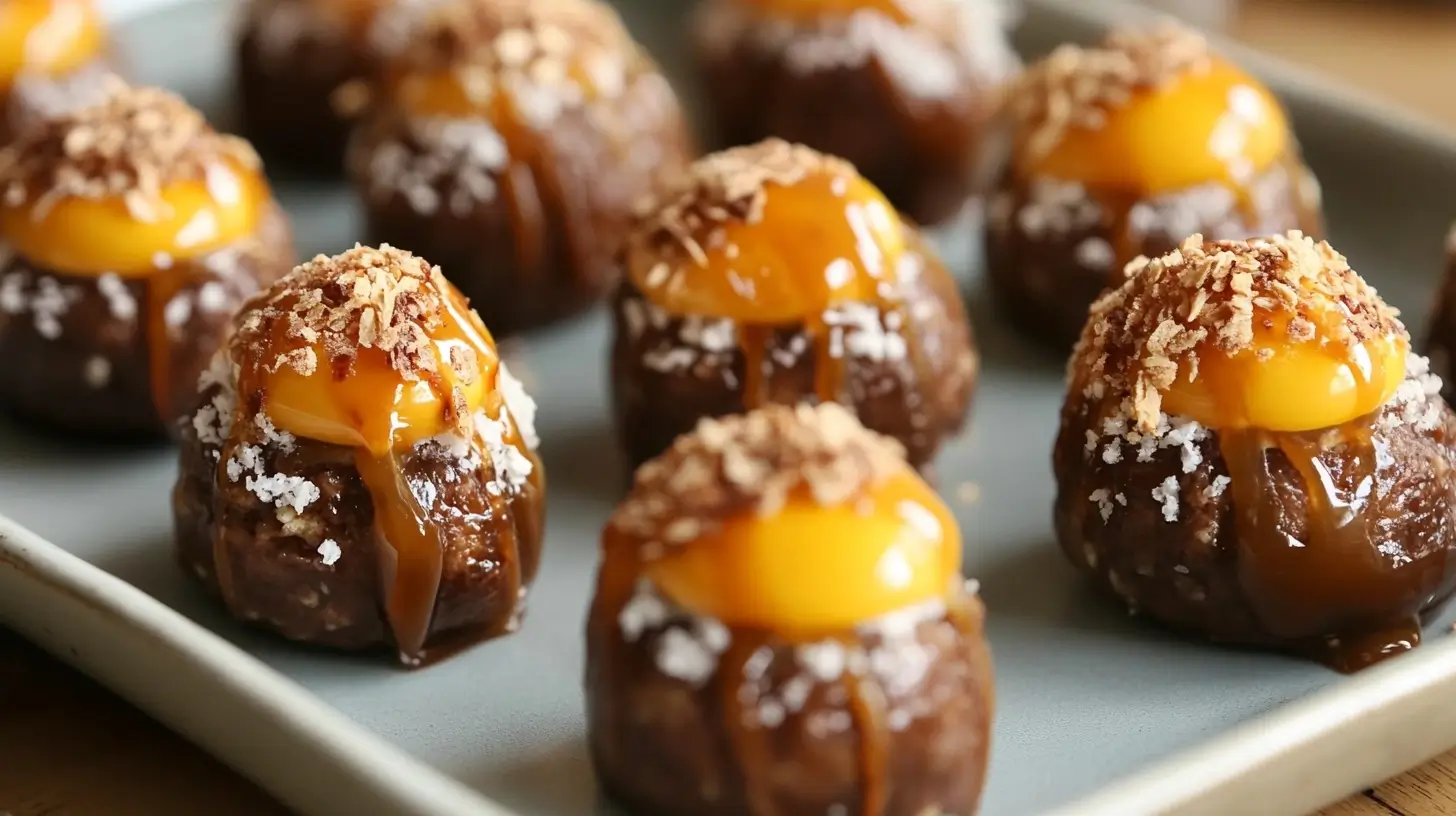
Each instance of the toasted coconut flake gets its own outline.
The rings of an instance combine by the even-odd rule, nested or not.
[[[0,186],[7,206],[29,206],[38,216],[63,198],[122,199],[135,217],[151,221],[168,211],[162,193],[168,185],[181,181],[206,181],[208,170],[225,161],[256,169],[259,159],[246,141],[215,132],[198,112],[173,93],[154,88],[132,86],[113,76],[104,80],[105,87],[94,104],[49,118],[23,131],[18,139],[0,151]]]
[[[687,262],[706,264],[705,246],[723,225],[734,222],[752,224],[761,221],[769,185],[792,186],[813,172],[852,177],[857,173],[849,163],[800,145],[771,138],[756,144],[725,150],[700,159],[664,186],[659,194],[639,202],[626,244],[629,268],[647,269],[648,285],[667,284],[675,268]]]
[[[1283,235],[1244,241],[1205,241],[1201,235],[1190,236],[1178,249],[1158,258],[1140,257],[1128,265],[1126,281],[1093,304],[1088,322],[1070,361],[1070,381],[1090,398],[1121,395],[1132,403],[1130,413],[1142,433],[1155,432],[1161,412],[1162,394],[1179,378],[1196,379],[1200,355],[1221,354],[1231,357],[1254,346],[1256,318],[1287,317],[1289,342],[1339,343],[1350,348],[1374,337],[1396,335],[1409,338],[1395,311],[1349,267],[1347,260],[1323,241],[1317,243],[1296,230]]]
[[[1064,44],[1023,73],[1005,96],[1016,127],[1019,151],[1026,160],[1035,161],[1054,150],[1069,130],[1100,128],[1109,111],[1127,103],[1137,91],[1162,88],[1189,74],[1208,71],[1213,59],[1207,41],[1198,33],[1168,22],[1153,27],[1112,32],[1097,48]]]
[[[667,452],[638,469],[632,491],[608,523],[642,543],[643,557],[654,557],[672,547],[687,545],[719,528],[726,519],[746,513],[769,516],[779,511],[792,491],[803,489],[818,503],[830,507],[851,501],[891,475],[905,469],[903,448],[896,442],[865,429],[851,412],[835,402],[820,405],[772,406],[740,416],[701,420],[695,431],[681,436]]]
[[[320,255],[301,265],[251,301],[239,315],[231,346],[234,360],[259,360],[264,370],[275,371],[286,366],[306,376],[322,364],[336,371],[347,371],[361,348],[374,348],[384,352],[391,366],[410,382],[436,370],[439,362],[430,340],[431,334],[443,325],[449,288],[438,268],[408,252],[383,245],[377,249],[360,245],[335,257]],[[320,361],[312,349],[320,348],[326,357]]]

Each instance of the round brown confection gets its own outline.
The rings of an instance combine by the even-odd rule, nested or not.
[[[1196,370],[1199,352],[1236,354],[1254,342],[1253,308],[1301,315],[1311,310],[1310,291],[1324,292],[1345,306],[1344,343],[1405,332],[1394,315],[1327,245],[1294,234],[1247,242],[1206,242],[1196,235],[1165,257],[1135,264],[1131,279],[1098,300],[1070,364],[1068,394],[1052,459],[1058,487],[1054,516],[1058,540],[1068,558],[1102,587],[1150,619],[1221,643],[1298,651],[1348,671],[1419,642],[1418,616],[1445,600],[1456,587],[1456,573],[1447,564],[1456,547],[1456,419],[1439,395],[1440,383],[1421,356],[1409,355],[1402,384],[1375,413],[1339,427],[1295,433],[1216,429],[1162,411],[1161,389]],[[1336,501],[1353,508],[1343,523],[1328,515]],[[1338,600],[1307,600],[1325,586]],[[1290,322],[1291,339],[1304,333],[1298,318]],[[1322,474],[1328,485],[1311,487],[1312,474]],[[1330,541],[1331,528],[1348,532]]]
[[[289,639],[344,649],[398,645],[385,608],[381,563],[388,550],[377,529],[378,506],[359,473],[356,450],[279,431],[265,412],[267,387],[249,387],[248,366],[312,366],[325,363],[311,355],[280,351],[276,359],[257,359],[272,336],[317,337],[334,371],[349,372],[352,353],[370,345],[385,350],[396,366],[418,366],[409,337],[421,337],[442,312],[440,272],[404,251],[364,248],[306,263],[247,306],[237,319],[237,334],[202,381],[192,422],[185,427],[173,506],[178,562],[238,618],[274,630]],[[497,390],[505,416],[492,421],[515,430],[519,443],[490,444],[468,426],[488,420],[458,413],[450,433],[420,442],[395,456],[398,472],[415,497],[429,496],[423,518],[438,532],[442,561],[422,653],[400,653],[401,661],[411,665],[443,655],[460,644],[515,631],[524,615],[526,594],[540,563],[544,516],[544,480],[535,452],[534,404],[502,365]]]
[[[1020,172],[1013,161],[1004,171],[988,204],[986,242],[988,278],[1009,319],[1028,337],[1054,351],[1065,352],[1079,338],[1089,307],[1135,256],[1156,257],[1174,249],[1189,235],[1200,234],[1221,241],[1299,230],[1318,237],[1323,231],[1320,187],[1290,136],[1290,147],[1282,158],[1240,180],[1236,188],[1218,180],[1154,194],[1098,193],[1079,181]],[[1029,69],[1007,95],[1018,135],[1016,151],[1048,150],[1067,134],[1069,123],[1096,125],[1105,110],[1134,94],[1169,84],[1188,74],[1206,70],[1213,56],[1203,38],[1182,29],[1164,27],[1115,33],[1101,48],[1085,49],[1069,45]]]
[[[190,412],[197,378],[228,331],[232,314],[246,299],[287,272],[294,260],[291,231],[282,209],[269,198],[251,235],[192,257],[157,256],[151,275],[83,274],[49,268],[0,241],[0,408],[21,418],[66,432],[102,436],[155,436],[174,431],[175,421]],[[0,153],[0,177],[7,207],[29,207],[38,214],[63,201],[124,197],[142,214],[167,183],[202,178],[212,164],[226,160],[256,170],[257,160],[245,142],[215,133],[197,112],[171,94],[153,89],[127,87],[112,77],[96,103],[45,119]]]
[[[368,24],[380,7],[392,4],[393,0],[243,0],[235,52],[237,67],[236,79],[241,130],[270,161],[315,173],[336,174],[341,171],[350,125],[346,112],[337,108],[334,94],[351,82],[372,73],[378,60],[367,33]]]
[[[914,268],[883,303],[843,303],[824,317],[826,336],[817,336],[806,324],[754,328],[729,319],[675,315],[653,304],[630,279],[624,279],[613,300],[614,337],[611,355],[611,393],[617,433],[633,467],[665,451],[678,435],[690,431],[700,418],[734,414],[768,404],[819,400],[821,346],[841,363],[838,400],[849,406],[867,428],[899,440],[914,466],[927,469],[940,446],[964,426],[978,377],[979,360],[970,323],[955,282],[912,225],[906,224],[907,260]],[[703,239],[728,220],[760,224],[765,183],[790,184],[810,170],[834,159],[771,139],[756,146],[725,151],[705,159],[640,214],[627,242],[627,263],[645,264],[645,259],[673,259],[684,251],[683,237]],[[745,394],[746,370],[752,364],[761,372],[757,402]]]
[[[909,816],[931,813],[975,813],[984,778],[994,700],[992,668],[983,633],[984,608],[972,591],[956,591],[948,601],[909,608],[820,640],[798,641],[764,630],[727,625],[676,607],[628,565],[609,557],[604,563],[588,620],[586,690],[589,742],[598,778],[607,793],[635,813],[818,814],[837,811]],[[609,523],[608,534],[629,534],[640,558],[648,562],[736,513],[772,513],[790,491],[804,487],[825,504],[853,498],[897,466],[898,445],[867,432],[840,405],[771,407],[740,417],[708,421],[640,470],[634,488]]]
[[[1443,397],[1449,401],[1456,395],[1452,387],[1456,373],[1451,367],[1456,351],[1456,225],[1452,226],[1446,237],[1446,266],[1443,284],[1435,298],[1430,325],[1426,337],[1426,349],[1429,356],[1432,372],[1441,378],[1444,384]]]
[[[616,280],[613,260],[634,202],[654,188],[660,175],[677,171],[691,158],[688,130],[671,88],[610,8],[595,0],[452,0],[423,10],[405,7],[381,16],[377,26],[380,46],[390,59],[385,75],[445,75],[478,96],[470,102],[478,110],[515,111],[508,119],[478,115],[422,115],[406,110],[388,96],[387,79],[374,86],[371,105],[350,148],[351,175],[363,198],[370,240],[412,247],[438,262],[498,337],[542,326],[592,306]]]
[[[1021,66],[1007,40],[996,3],[948,3],[937,0],[899,0],[894,15],[868,1],[851,14],[824,14],[805,21],[777,14],[769,3],[740,0],[711,0],[701,5],[695,25],[696,50],[709,108],[721,142],[726,146],[750,144],[772,135],[848,159],[917,224],[936,224],[957,213],[972,194],[982,191],[1002,145],[996,119],[1002,86]]]

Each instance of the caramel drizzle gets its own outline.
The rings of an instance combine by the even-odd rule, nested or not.
[[[398,450],[392,443],[390,453],[377,457],[362,447],[355,449],[354,464],[371,499],[383,597],[381,604],[402,664],[415,667],[451,654],[460,644],[442,644],[427,648],[443,574],[444,546],[442,531],[411,485],[403,462],[409,450]],[[522,564],[521,513],[515,512],[511,500],[516,494],[504,491],[487,491],[492,517],[503,521],[497,528],[500,565],[505,571],[505,590],[512,612],[461,641],[467,643],[512,630],[518,621],[525,584],[533,578],[540,553],[531,551],[529,564]],[[530,495],[522,507],[526,515],[535,514],[544,485],[539,458],[525,446],[512,420],[505,442],[519,449],[533,463],[527,486]],[[256,355],[240,374],[238,406],[234,417],[234,428],[251,419],[244,416],[244,395],[261,391],[266,374],[265,355]],[[236,612],[234,582],[221,532],[223,525],[215,524],[213,547],[218,580],[226,606]],[[491,388],[483,410],[496,421],[503,420],[506,407],[497,390]],[[239,443],[235,434],[223,447],[216,478],[220,484],[227,480],[226,467]],[[468,317],[460,312],[451,297],[442,298],[453,322],[465,332],[474,333]],[[481,361],[481,376],[493,381],[499,371],[499,358],[491,354]],[[477,428],[471,429],[471,444],[484,463],[491,458]],[[447,394],[449,389],[437,372],[424,372],[436,394]],[[477,336],[473,344],[476,349],[494,349],[493,344]]]
[[[849,369],[848,352],[843,343],[844,328],[829,325],[822,313],[806,317],[801,329],[810,341],[814,356],[813,393],[818,402],[844,402]],[[768,350],[775,336],[776,326],[740,323],[736,328],[737,351],[743,361],[742,404],[746,412],[774,403],[772,383],[776,368]],[[898,318],[897,328],[884,327],[884,331],[901,333],[906,341],[906,352],[917,382],[929,382],[931,378],[930,359],[925,353],[915,324],[911,323],[908,306],[897,297],[886,293],[887,286],[881,285],[873,302],[880,312],[880,319],[888,325],[891,314]],[[927,254],[920,239],[912,235],[907,237],[906,251],[916,254],[924,266],[933,266],[933,257]],[[940,274],[942,269],[923,269],[921,274]],[[831,341],[836,332],[840,333],[840,343]]]
[[[1220,431],[1219,445],[1231,479],[1238,536],[1239,579],[1263,627],[1277,638],[1307,642],[1309,656],[1343,672],[1355,671],[1420,643],[1419,612],[1444,571],[1444,557],[1439,564],[1411,563],[1399,569],[1390,569],[1377,547],[1379,520],[1387,514],[1377,488],[1385,443],[1375,437],[1374,421],[1378,412],[1334,429],[1308,433],[1276,433],[1254,429]],[[1300,508],[1283,504],[1273,486],[1275,457],[1281,455],[1291,464],[1304,489],[1305,540],[1298,539],[1288,526]],[[1352,466],[1344,472],[1334,472],[1320,456],[1334,442],[1345,445]]]

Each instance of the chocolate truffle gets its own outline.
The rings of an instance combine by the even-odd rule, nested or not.
[[[1128,280],[1096,301],[1070,364],[1068,392],[1054,453],[1056,534],[1067,557],[1102,587],[1151,619],[1217,642],[1294,651],[1351,671],[1418,644],[1421,615],[1446,599],[1456,586],[1450,559],[1456,556],[1456,423],[1424,358],[1410,353],[1406,330],[1381,300],[1328,245],[1292,234],[1246,241],[1209,241],[1194,235],[1169,254],[1132,264]]]
[[[612,400],[619,437],[633,466],[659,454],[703,417],[737,413],[773,403],[840,402],[848,406],[868,428],[898,439],[916,467],[927,467],[941,443],[964,425],[978,372],[978,359],[966,313],[953,279],[913,225],[903,222],[883,196],[847,163],[801,146],[771,140],[709,156],[640,210],[624,252],[625,278],[613,301]]]
[[[1281,104],[1259,82],[1216,53],[1200,35],[1172,26],[1115,31],[1098,47],[1063,46],[1028,69],[1007,95],[1014,132],[1012,159],[988,207],[987,242],[989,280],[1008,317],[1026,336],[1063,353],[1077,339],[1090,305],[1106,286],[1118,282],[1126,264],[1139,255],[1157,256],[1174,249],[1186,236],[1198,232],[1214,239],[1248,238],[1298,229],[1317,237],[1321,230],[1319,187],[1302,159]]]
[[[589,743],[598,778],[608,795],[638,814],[879,814],[893,816],[975,812],[986,770],[994,696],[992,666],[983,632],[984,610],[973,583],[961,578],[961,533],[944,503],[902,459],[899,444],[865,430],[842,405],[770,406],[743,416],[705,421],[639,470],[635,484],[604,530],[600,573],[587,627],[586,695]]]
[[[173,503],[178,557],[182,567],[222,600],[231,614],[299,641],[346,649],[392,646],[403,665],[416,666],[474,641],[516,631],[539,563],[544,515],[544,476],[535,452],[534,403],[501,361],[488,331],[436,268],[400,249],[360,247],[333,258],[321,256],[300,266],[247,305],[235,319],[236,330],[200,383],[191,422],[185,428]]]
[[[294,261],[290,230],[251,148],[244,141],[212,131],[199,113],[168,92],[128,86],[110,77],[98,103],[44,120],[0,153],[0,408],[67,432],[108,436],[161,435],[189,410],[197,379],[228,330],[231,314],[246,298],[286,273]]]
[[[983,189],[1004,141],[995,121],[1003,86],[1021,66],[1006,40],[1001,2],[981,0],[705,0],[695,20],[695,42],[710,113],[725,146],[749,144],[771,136],[802,143],[850,161],[903,212],[920,224],[936,224],[959,211],[970,195]]]
[[[411,247],[438,262],[498,335],[546,325],[592,305],[616,282],[615,258],[634,202],[656,186],[660,174],[678,171],[690,158],[687,131],[673,91],[609,6],[596,0],[446,0],[437,4],[403,4],[381,15],[374,29],[386,63],[368,90],[369,105],[351,148],[351,174],[363,200],[370,240]]]

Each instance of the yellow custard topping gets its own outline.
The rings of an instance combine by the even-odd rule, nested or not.
[[[1207,70],[1187,72],[1160,87],[1135,89],[1124,103],[1104,108],[1105,120],[1097,127],[1070,127],[1047,154],[1020,158],[1018,170],[1026,177],[1044,176],[1079,182],[1099,190],[1148,197],[1207,183],[1220,183],[1239,191],[1249,178],[1274,164],[1289,149],[1289,127],[1283,108],[1262,84],[1222,58],[1213,57]]]
[[[907,250],[904,225],[882,193],[846,165],[828,164],[810,170],[792,184],[765,182],[762,216],[752,221],[729,220],[720,227],[719,235],[671,274],[648,258],[634,258],[627,271],[646,298],[674,314],[726,318],[750,324],[769,325],[817,320],[828,309],[844,303],[876,303],[882,300],[881,285],[896,283],[901,258]]]
[[[728,520],[718,532],[696,541],[646,567],[645,573],[667,597],[689,610],[714,617],[730,625],[762,627],[782,633],[819,633],[844,630],[896,610],[944,597],[959,582],[962,556],[959,528],[942,500],[907,465],[856,501],[836,506],[820,506],[803,490],[794,492],[783,507],[768,517],[746,514]]]
[[[391,365],[384,352],[376,348],[360,348],[351,370],[341,376],[329,368],[323,348],[311,349],[320,363],[308,376],[286,365],[265,376],[266,412],[277,427],[301,437],[366,450],[375,458],[384,458],[396,450],[405,449],[422,440],[442,434],[452,427],[446,420],[453,392],[458,388],[463,395],[465,412],[472,413],[485,406],[487,394],[493,394],[499,362],[492,337],[453,287],[449,287],[443,324],[429,338],[436,362],[436,372],[409,381]],[[466,383],[451,365],[452,348],[472,350],[480,372]]]
[[[219,161],[209,166],[204,180],[180,180],[163,188],[159,201],[146,200],[129,206],[126,196],[114,196],[98,199],[66,197],[58,201],[0,207],[0,231],[14,248],[40,266],[74,274],[99,274],[108,272],[141,278],[156,272],[158,255],[175,259],[196,257],[253,234],[272,194],[260,171],[233,161]]]
[[[1375,411],[1392,397],[1405,376],[1409,340],[1397,333],[1367,338],[1351,346],[1333,340],[1330,327],[1342,321],[1339,304],[1329,303],[1311,321],[1314,337],[1296,342],[1289,334],[1290,314],[1255,314],[1253,345],[1231,357],[1211,349],[1200,354],[1198,376],[1190,382],[1182,377],[1163,395],[1165,410],[1170,414],[1187,416],[1207,426],[1227,430],[1254,428],[1278,432],[1308,431],[1335,427]]]
[[[7,0],[0,4],[0,91],[4,91],[21,75],[31,73],[46,76],[61,76],[98,58],[104,47],[104,33],[98,13],[89,0]]]

